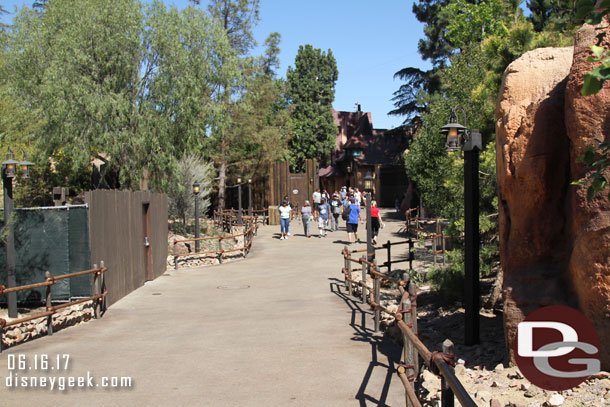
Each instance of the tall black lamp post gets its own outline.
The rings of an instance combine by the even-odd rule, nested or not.
[[[251,216],[252,216],[253,207],[252,206],[252,178],[251,176],[247,178],[248,190],[249,199],[248,203],[249,205],[248,208],[248,215]]]
[[[200,185],[196,180],[192,186],[193,193],[195,198],[195,210],[194,208],[195,216],[195,238],[197,239],[200,237],[199,222],[199,198],[198,198],[200,191]],[[200,246],[200,240],[195,240],[195,252],[199,252]]]
[[[465,219],[465,281],[464,294],[465,316],[465,345],[474,345],[480,342],[479,316],[480,300],[479,263],[479,183],[478,175],[479,167],[479,153],[482,148],[482,140],[480,132],[475,129],[469,129],[465,126],[458,123],[455,107],[452,112],[448,123],[440,131],[447,134],[447,142],[446,146],[448,151],[457,151],[460,147],[464,153],[464,197]],[[463,114],[465,119],[465,113],[462,109]]]
[[[374,179],[370,172],[368,172],[364,178],[364,189],[367,193],[366,200],[366,210],[367,222],[366,226],[367,234],[367,259],[370,263],[375,259],[375,251],[374,246],[372,240],[373,234],[372,229],[371,208]]]
[[[242,176],[240,175],[237,176],[238,196],[238,221],[241,226],[243,224],[242,219],[242,196],[241,194]]]
[[[29,178],[29,167],[34,164],[27,160],[27,156],[24,151],[24,161],[16,161],[12,151],[9,147],[7,155],[7,160],[1,163],[4,199],[4,224],[7,229],[6,248],[6,269],[7,281],[6,279],[7,288],[12,288],[16,286],[15,265],[14,228],[13,222],[10,219],[14,208],[13,199],[13,180],[16,176],[17,165],[21,167],[22,178]],[[8,316],[11,318],[17,318],[18,314],[17,307],[16,292],[7,293],[8,309]]]

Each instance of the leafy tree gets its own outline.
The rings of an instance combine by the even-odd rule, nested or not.
[[[99,187],[137,188],[142,183],[149,183],[155,189],[167,190],[171,186],[177,160],[184,152],[203,148],[202,141],[222,106],[221,96],[226,86],[238,76],[231,58],[232,52],[223,29],[202,12],[190,7],[180,12],[174,8],[168,11],[162,3],[157,1],[147,5],[145,15],[137,1],[121,0],[111,4],[102,0],[49,2],[44,13],[36,13],[24,8],[16,19],[7,44],[7,58],[12,92],[22,105],[36,107],[45,123],[36,142],[42,163],[52,162],[47,173],[54,174],[57,184],[84,190],[90,186],[91,161],[94,157],[102,162]]]
[[[291,114],[293,133],[289,143],[290,149],[290,161],[292,171],[302,171],[306,159],[315,158],[324,164],[328,158],[328,152],[332,150],[337,132],[332,113],[332,103],[334,99],[335,85],[338,78],[338,72],[335,59],[330,48],[326,53],[307,44],[299,47],[295,60],[295,67],[289,67],[287,74],[288,89],[287,94],[291,107]]]
[[[260,20],[259,14],[260,0],[211,0],[208,9],[211,16],[221,21],[223,26],[226,31],[231,47],[240,55],[246,55],[256,44],[253,34],[253,30]]]

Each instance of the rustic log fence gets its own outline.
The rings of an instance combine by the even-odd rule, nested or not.
[[[221,264],[223,261],[223,256],[228,253],[237,252],[241,251],[243,256],[246,257],[250,250],[254,237],[257,233],[258,225],[253,218],[243,217],[242,216],[244,224],[235,226],[243,226],[244,232],[242,233],[223,236],[222,235],[216,236],[177,240],[174,241],[172,250],[172,254],[174,258],[174,268],[178,270],[178,258],[188,256],[216,257]],[[176,246],[181,243],[184,243],[200,241],[215,241],[218,240],[218,249],[209,250],[205,250],[197,252],[179,253]],[[223,249],[223,240],[239,238],[237,237],[244,237],[244,243],[242,247]]]
[[[5,319],[0,318],[0,352],[2,352],[4,345],[4,336],[6,328],[37,319],[47,317],[47,331],[48,335],[53,335],[53,315],[62,309],[90,301],[93,301],[94,316],[96,319],[100,317],[102,311],[106,310],[105,298],[108,292],[105,283],[105,273],[108,269],[102,260],[99,268],[95,263],[92,269],[52,277],[49,271],[45,272],[45,281],[43,282],[10,288],[0,285],[0,295],[9,293],[29,290],[42,287],[46,287],[46,311],[29,316],[12,320],[7,322]],[[56,284],[58,280],[85,275],[93,274],[92,285],[92,296],[56,305],[52,305],[51,297],[52,293],[51,287]]]
[[[215,227],[230,233],[234,227],[238,227],[245,223],[262,224],[268,224],[269,220],[268,211],[267,209],[256,210],[252,210],[252,215],[247,215],[248,209],[242,210],[242,223],[239,222],[239,211],[234,209],[225,209],[223,210],[214,211],[214,223]]]
[[[370,304],[374,312],[374,332],[380,332],[381,310],[394,317],[403,337],[403,350],[402,354],[403,362],[397,369],[398,375],[405,389],[406,407],[420,407],[421,403],[417,398],[414,386],[415,379],[419,373],[419,355],[430,370],[441,378],[441,402],[443,407],[454,407],[454,395],[463,406],[470,407],[477,406],[455,375],[453,368],[456,358],[453,354],[453,344],[447,339],[443,344],[443,352],[430,352],[417,336],[418,331],[417,322],[417,297],[415,284],[411,284],[409,272],[404,272],[401,280],[384,275],[375,261],[369,262],[365,256],[355,258],[351,256],[364,250],[349,250],[346,245],[342,252],[344,259],[344,266],[342,270],[345,280],[345,285],[350,296],[354,295],[354,286],[359,286],[361,290],[361,302]],[[394,312],[381,305],[381,295],[380,290],[382,281],[397,285],[400,295],[399,311]],[[393,262],[408,261],[412,263],[413,255],[410,249],[408,259],[392,261],[390,255],[392,245],[409,244],[409,248],[413,248],[413,243],[410,239],[404,242],[388,243],[374,249],[386,249],[388,253],[388,260],[381,266],[387,266],[389,271]],[[353,278],[352,273],[361,273],[361,280],[357,281]],[[369,287],[366,283],[368,277],[372,279],[372,289],[369,293]],[[352,268],[353,263],[360,265]]]

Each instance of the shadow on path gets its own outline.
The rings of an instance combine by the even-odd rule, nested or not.
[[[361,300],[355,297],[351,297],[340,290],[344,283],[340,280],[335,278],[329,278],[330,281],[329,285],[330,291],[345,302],[351,311],[351,317],[349,325],[354,329],[354,335],[350,340],[369,343],[371,347],[371,360],[362,379],[361,384],[355,397],[359,402],[360,407],[367,407],[367,401],[377,406],[387,406],[386,402],[392,378],[392,375],[396,373],[395,365],[400,364],[401,353],[400,349],[388,341],[384,341],[383,335],[379,333],[375,333],[372,329],[367,328],[367,321],[373,326],[372,319],[373,314],[369,309],[369,304],[362,304]],[[376,389],[367,392],[368,385],[375,368],[382,368],[385,372],[385,381],[378,398],[373,397],[370,393],[379,391]],[[360,324],[356,323],[359,318]]]

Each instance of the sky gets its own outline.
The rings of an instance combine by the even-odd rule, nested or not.
[[[374,128],[393,128],[402,124],[402,118],[386,114],[394,108],[391,98],[402,82],[393,78],[394,73],[403,68],[410,66],[429,70],[430,64],[421,60],[417,50],[418,40],[423,37],[423,25],[417,21],[412,12],[412,0],[260,0],[260,22],[254,31],[256,41],[261,45],[270,33],[278,32],[282,35],[280,59],[281,65],[277,75],[285,78],[288,66],[293,66],[299,46],[309,44],[324,51],[331,49],[336,60],[339,74],[333,106],[338,111],[355,111],[358,102],[364,111],[372,113]],[[15,7],[30,6],[34,0],[22,1],[0,0],[0,5],[11,13]],[[190,4],[187,0],[164,0],[165,4],[182,8]],[[261,55],[264,49],[260,46],[252,51],[252,55]],[[10,23],[11,15],[2,17],[3,22]],[[208,3],[203,0],[201,8]]]

